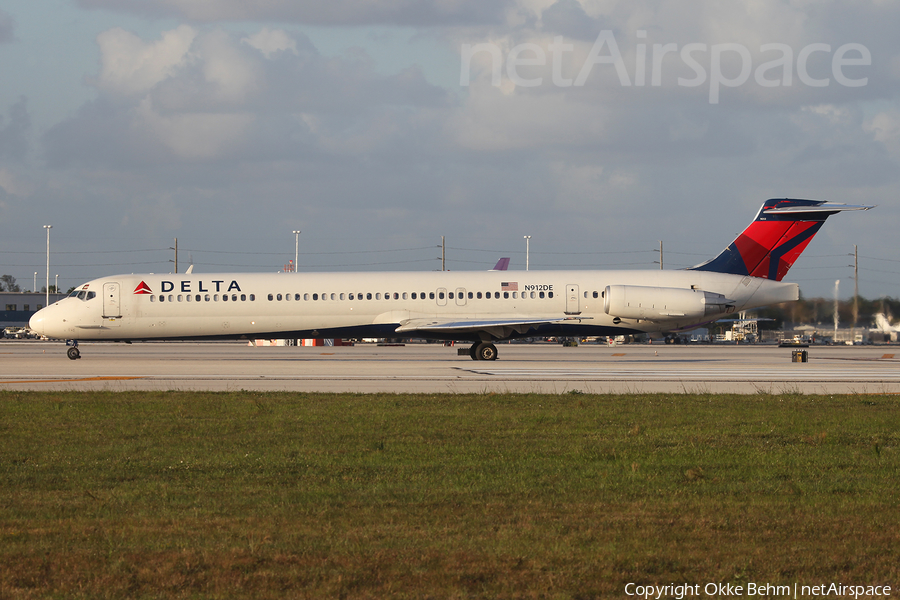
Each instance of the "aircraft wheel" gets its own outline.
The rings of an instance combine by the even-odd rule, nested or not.
[[[477,360],[496,360],[498,355],[496,347],[492,344],[483,342],[476,346],[475,354]]]
[[[478,344],[473,344],[469,349],[469,354],[472,360],[478,360],[478,357],[476,353],[477,345]]]
[[[74,360],[79,359],[80,357],[80,352],[78,348],[76,347],[72,347],[67,350],[67,355],[69,359]]]

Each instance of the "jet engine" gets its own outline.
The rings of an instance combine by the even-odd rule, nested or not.
[[[627,319],[662,320],[703,317],[734,311],[734,300],[727,299],[724,295],[706,291],[692,289],[621,285],[606,286],[604,298],[604,311],[611,316]]]

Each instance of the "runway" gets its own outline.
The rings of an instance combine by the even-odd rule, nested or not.
[[[571,349],[554,344],[498,344],[500,360],[485,362],[457,356],[457,348],[425,343],[394,346],[363,344],[352,347],[251,347],[245,343],[82,343],[82,359],[70,361],[61,342],[5,341],[0,341],[0,390],[138,390],[273,391],[473,393],[501,392],[532,393],[819,393],[900,393],[900,349],[884,346],[817,346],[808,349],[809,363],[792,363],[791,349],[765,345],[623,345],[612,347],[585,344]]]

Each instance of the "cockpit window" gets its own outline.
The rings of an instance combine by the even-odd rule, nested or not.
[[[77,291],[73,291],[68,297],[76,297],[84,301],[90,300],[96,297],[96,292],[92,291],[81,290]]]

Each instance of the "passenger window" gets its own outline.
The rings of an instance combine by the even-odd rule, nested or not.
[[[240,299],[241,297],[241,301],[246,301],[246,296],[245,294],[241,294]]]
[[[542,291],[540,292],[539,293],[539,298],[543,299],[545,297],[545,293]]]
[[[161,295],[159,297],[159,301],[161,302],[165,302],[165,296]]]
[[[439,292],[438,296],[440,300],[441,299],[444,299],[445,295],[444,292]]]
[[[229,299],[227,294],[225,294],[222,296],[222,300],[224,301],[228,301],[228,299]]]
[[[209,294],[205,294],[204,297],[204,301],[208,302],[212,299],[211,298]]]
[[[429,295],[429,299],[435,299],[435,294],[434,292],[430,292]]]
[[[340,300],[344,300],[345,299],[345,295],[346,294],[342,293],[341,292],[339,296]]]
[[[331,293],[331,299],[332,301],[336,300],[336,295],[335,293]]]
[[[417,298],[417,294],[416,292],[412,292],[411,297],[411,299],[416,300]]]
[[[373,299],[372,298],[372,294],[371,293],[367,293],[366,295],[366,299],[369,300]]]
[[[193,297],[191,295],[187,295],[186,294],[185,299],[187,302],[191,302],[193,301]]]
[[[313,301],[317,301],[318,299],[318,295],[317,293],[313,293],[312,295],[312,299]]]
[[[408,296],[407,292],[403,292],[402,295],[402,299],[406,300],[407,298],[408,300]]]
[[[448,298],[450,299],[454,299],[454,292],[448,292]]]
[[[272,301],[274,298],[273,294],[269,293],[267,297],[269,301]]]
[[[510,298],[509,297],[509,292],[504,292],[503,294],[503,298],[506,299]]]
[[[348,295],[348,299],[350,300],[354,300],[355,296],[354,293],[349,293]]]
[[[250,294],[249,296],[249,300],[251,301],[255,301],[255,294]]]
[[[472,292],[468,292],[467,295],[468,299],[472,299],[473,298],[473,294]]]
[[[218,302],[219,300],[219,296],[218,294],[214,294],[213,297],[213,301]]]
[[[551,291],[549,291],[548,294],[548,298],[552,298],[554,297],[554,293]]]
[[[399,298],[399,293],[395,292],[393,295],[393,298],[396,300],[400,299]]]
[[[236,294],[232,294],[232,301],[237,301],[237,296]]]
[[[277,301],[281,301],[282,299],[282,294],[278,293],[276,296]]]
[[[150,297],[150,301],[153,302],[155,302],[156,298],[154,295],[151,295]]]
[[[478,299],[482,299],[483,296],[482,292],[477,292],[476,297]]]
[[[593,291],[592,296],[595,299],[599,298],[598,297],[598,293],[597,291]]]
[[[182,302],[183,298],[182,294],[177,296],[177,301],[180,302]]]
[[[198,293],[195,297],[196,302],[200,302],[201,300],[201,295],[199,294]]]

